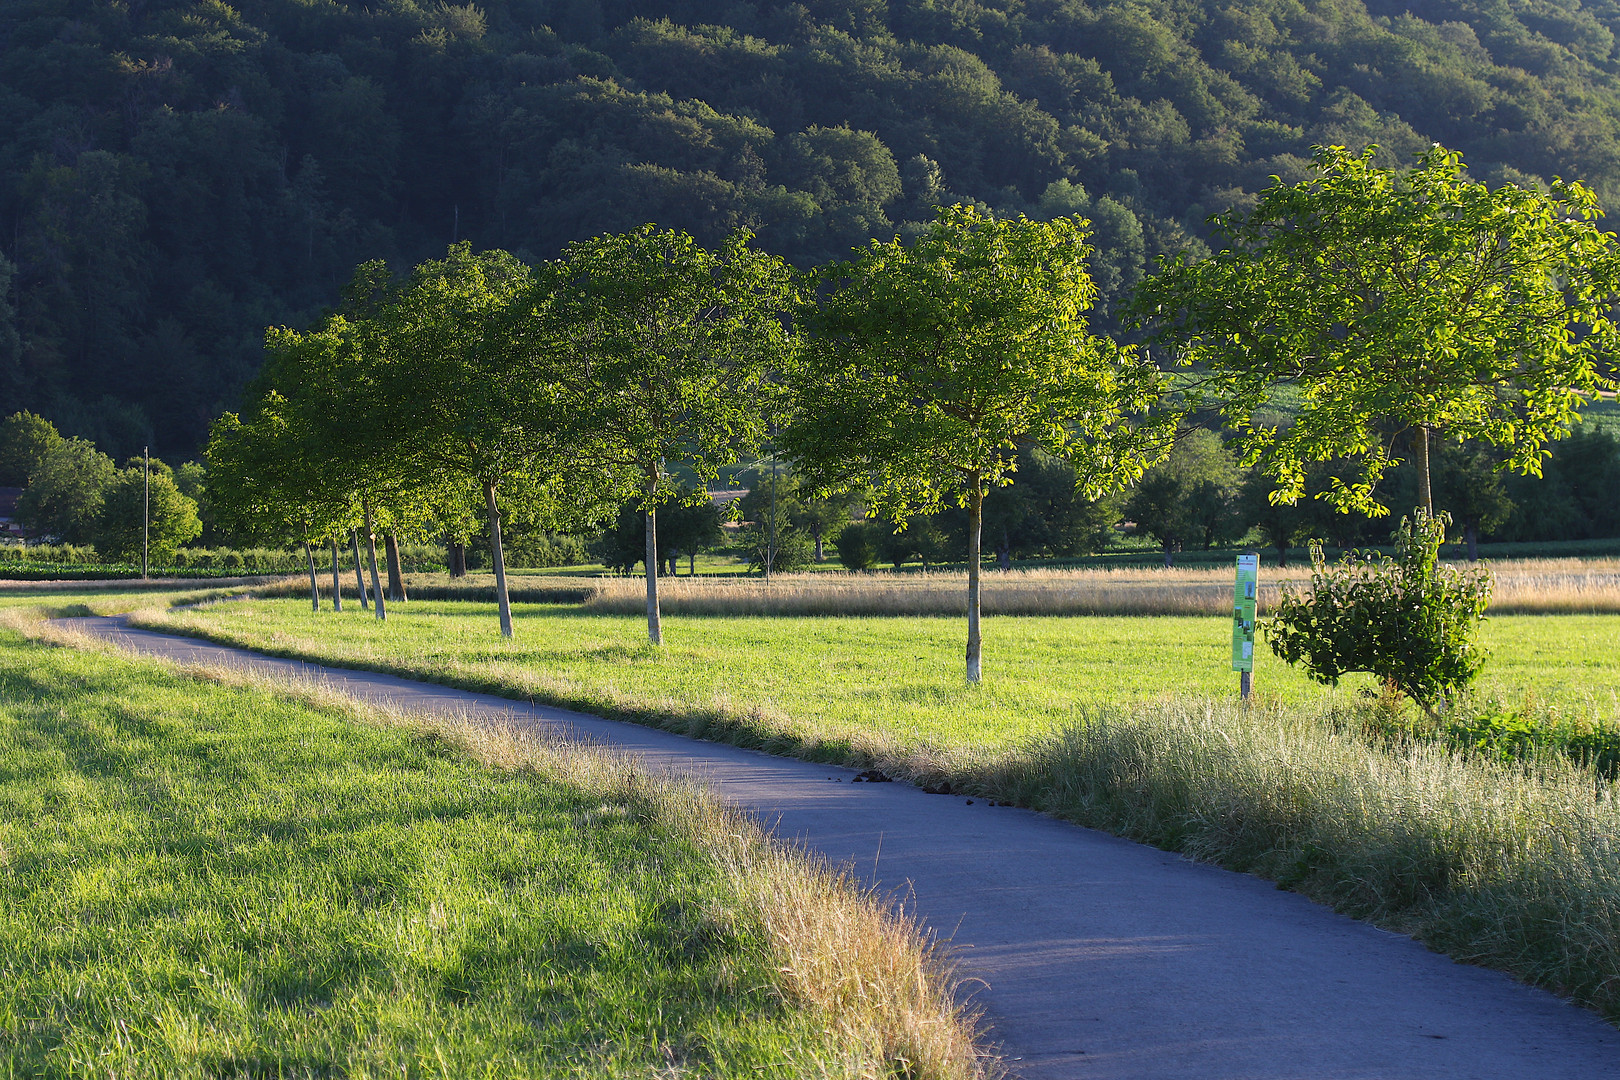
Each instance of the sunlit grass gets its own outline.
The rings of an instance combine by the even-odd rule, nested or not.
[[[972,1076],[979,1068],[938,967],[914,932],[836,879],[765,843],[751,827],[703,796],[576,747],[562,751],[486,731],[394,721],[347,703],[276,691],[227,675],[208,682],[100,652],[46,647],[0,629],[0,1063],[7,1075],[204,1076],[778,1076],[886,1074],[902,1058],[926,1076]]]
[[[860,746],[1001,746],[1069,724],[1088,706],[1188,695],[1234,696],[1238,677],[1230,669],[1230,621],[1216,617],[1000,617],[986,620],[986,682],[971,688],[963,680],[964,627],[960,619],[937,617],[864,618],[670,617],[665,621],[666,647],[655,651],[646,645],[644,621],[634,616],[596,615],[565,607],[518,604],[516,640],[500,639],[492,604],[415,601],[392,608],[386,624],[359,610],[312,615],[306,601],[263,600],[142,616],[146,622],[251,647],[352,666],[365,666],[666,724],[697,724],[711,736],[735,726],[732,737],[839,757]],[[1610,616],[1517,616],[1489,619],[1484,634],[1493,654],[1480,690],[1515,703],[1527,695],[1600,720],[1620,718],[1620,619]],[[1291,704],[1315,704],[1334,694],[1262,653],[1255,684],[1266,697]],[[1368,681],[1352,677],[1338,693],[1342,697]]]

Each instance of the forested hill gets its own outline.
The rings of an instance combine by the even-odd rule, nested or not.
[[[0,415],[30,407],[123,456],[150,436],[164,453],[186,454],[255,370],[265,324],[306,322],[332,302],[356,262],[381,256],[407,266],[459,238],[544,259],[569,240],[654,220],[712,239],[736,224],[756,228],[761,243],[805,265],[840,255],[869,236],[905,231],[939,201],[977,200],[1003,212],[1089,214],[1099,234],[1098,272],[1106,296],[1115,296],[1161,251],[1196,241],[1208,213],[1243,201],[1273,174],[1298,178],[1312,143],[1382,144],[1394,161],[1435,140],[1460,148],[1483,178],[1579,176],[1620,202],[1620,80],[1614,0],[1427,0],[1414,12],[1396,0],[925,0],[842,0],[786,5],[708,0],[495,0],[466,6],[398,0],[242,0],[8,0],[0,9],[0,246],[11,285],[0,308]]]

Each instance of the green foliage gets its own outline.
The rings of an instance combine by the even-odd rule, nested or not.
[[[1238,504],[1240,473],[1234,457],[1216,432],[1198,427],[1182,434],[1166,459],[1150,468],[1137,483],[1124,507],[1125,516],[1136,523],[1138,532],[1152,536],[1163,548],[1167,566],[1176,547],[1196,545],[1205,549],[1237,538],[1243,531]]]
[[[18,412],[0,422],[0,486],[22,487],[27,485],[31,474],[62,441],[62,437],[48,420],[29,412]]]
[[[798,412],[783,438],[812,487],[824,490],[855,488],[869,492],[874,510],[896,520],[976,501],[1012,478],[1017,447],[1030,444],[1079,464],[1082,484],[1093,495],[1112,490],[1141,472],[1156,447],[1151,431],[1127,422],[1156,399],[1157,374],[1133,352],[1088,333],[1085,314],[1096,294],[1087,271],[1085,222],[1000,220],[967,206],[948,207],[913,244],[873,242],[850,262],[826,267],[819,276],[831,292],[802,318],[808,335],[807,361],[797,379]]]
[[[792,527],[779,530],[773,535],[766,524],[752,521],[738,531],[737,541],[747,561],[749,571],[765,572],[768,566],[770,573],[791,573],[806,569],[813,561],[814,550],[812,538]]]
[[[29,484],[17,501],[17,517],[34,536],[52,536],[63,542],[77,544],[91,542],[102,507],[104,493],[114,480],[117,471],[113,460],[100,452],[87,440],[71,437],[48,451],[31,474]]]
[[[173,565],[178,548],[199,537],[202,530],[195,501],[180,492],[169,470],[154,468],[148,483],[140,468],[129,468],[119,472],[105,490],[103,505],[92,534],[97,549],[112,560],[140,564],[142,554],[144,521],[149,532],[149,565],[154,566]]]
[[[1404,173],[1376,166],[1374,151],[1355,155],[1338,146],[1317,149],[1312,177],[1294,185],[1280,181],[1264,191],[1254,209],[1216,219],[1226,248],[1203,262],[1176,261],[1140,289],[1135,312],[1210,379],[1209,391],[1239,430],[1246,464],[1260,463],[1287,502],[1303,495],[1309,463],[1353,458],[1362,475],[1336,479],[1324,496],[1341,509],[1384,513],[1373,489],[1393,463],[1386,431],[1418,431],[1417,456],[1425,459],[1431,431],[1453,440],[1474,439],[1503,449],[1506,466],[1522,474],[1539,471],[1545,444],[1564,436],[1578,406],[1612,383],[1600,362],[1620,344],[1610,309],[1620,288],[1620,247],[1593,223],[1600,213],[1594,192],[1578,183],[1555,182],[1548,192],[1506,184],[1493,189],[1463,177],[1460,155],[1435,146]],[[1287,427],[1255,418],[1268,408],[1279,383],[1297,388],[1302,404]]]
[[[875,566],[880,556],[881,525],[870,522],[851,522],[843,527],[834,537],[832,542],[840,562],[846,569],[854,571],[865,571]]]
[[[1449,518],[1420,515],[1403,521],[1397,537],[1398,557],[1352,552],[1337,566],[1327,566],[1319,544],[1312,545],[1313,570],[1309,595],[1301,595],[1285,585],[1275,611],[1265,625],[1272,652],[1290,664],[1302,664],[1313,679],[1333,686],[1349,672],[1367,672],[1412,698],[1431,713],[1476,677],[1488,656],[1479,643],[1479,628],[1491,592],[1492,578],[1487,569],[1464,570],[1437,563]]]

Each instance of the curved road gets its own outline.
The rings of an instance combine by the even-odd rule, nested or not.
[[[1026,811],[925,792],[902,783],[854,783],[855,772],[699,741],[635,725],[377,674],[271,658],[191,639],[132,629],[118,619],[91,618],[62,622],[133,650],[179,661],[247,666],[283,677],[318,679],[363,699],[521,724],[621,747],[652,767],[700,775],[724,798],[774,824],[776,833],[852,868],[862,880],[909,897],[917,913],[958,947],[964,974],[984,982],[976,995],[1014,1072],[1028,1078],[1239,1080],[1245,1078],[1544,1080],[1620,1078],[1620,1032],[1588,1012],[1494,972],[1456,963],[1407,938],[1357,922],[1267,883]]]

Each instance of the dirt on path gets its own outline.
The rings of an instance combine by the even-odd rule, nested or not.
[[[115,617],[61,621],[129,649],[182,662],[246,666],[286,679],[315,679],[367,700],[543,729],[623,748],[652,768],[702,777],[726,800],[756,814],[779,835],[851,868],[862,880],[902,896],[941,936],[953,940],[1012,1071],[1023,1077],[1099,1080],[1396,1080],[1594,1080],[1620,1076],[1620,1032],[1594,1015],[1501,974],[1456,963],[1407,938],[1350,919],[1255,877],[1232,873],[1030,812],[949,795],[931,795],[903,783],[857,783],[855,771],[776,757],[601,718],[372,673],[270,658],[197,640],[132,629]]]

